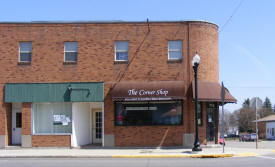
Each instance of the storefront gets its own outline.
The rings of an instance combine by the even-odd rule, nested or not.
[[[154,147],[171,146],[179,146],[190,147],[193,145],[194,137],[194,121],[194,93],[193,82],[189,85],[182,81],[153,81],[149,82],[139,81],[123,81],[125,82],[114,83],[110,91],[114,108],[113,112],[114,116],[114,131],[113,129],[114,146],[150,146]],[[220,98],[221,87],[219,83],[213,82],[199,81],[198,88],[199,111],[198,118],[200,140],[202,144],[206,144],[209,141],[213,141],[217,142],[218,138],[219,122],[219,106],[221,103],[221,96]],[[236,102],[236,100],[226,89],[225,102],[228,103]]]
[[[183,107],[185,90],[184,89],[184,81],[157,81],[153,82],[123,82],[113,85],[112,96],[115,106],[115,126],[141,126],[164,125],[182,125],[183,121]]]
[[[220,107],[222,101],[221,96],[221,85],[217,82],[202,81],[198,81],[198,100],[201,104],[205,103],[206,121],[206,139],[209,143],[209,141],[213,141],[218,144],[219,132],[219,105]],[[229,93],[228,89],[225,89],[225,96],[224,103],[235,103],[237,102],[235,98]],[[193,98],[195,98],[195,85],[193,81],[192,83],[192,88]]]
[[[102,113],[104,113],[103,92],[103,83],[92,83],[45,83],[41,84],[37,83],[24,83],[22,84],[18,83],[14,84],[10,83],[6,84],[5,89],[5,103],[12,103],[12,116],[11,121],[12,125],[11,134],[12,139],[11,144],[16,145],[20,145],[23,147],[59,146],[64,147],[77,147],[92,143],[102,143],[103,129]]]

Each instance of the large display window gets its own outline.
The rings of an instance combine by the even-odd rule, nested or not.
[[[144,102],[115,102],[115,125],[120,126],[125,126],[146,125],[181,125],[182,123],[182,105],[182,101],[148,101]]]
[[[37,104],[33,104],[33,119],[32,123],[33,129],[33,134],[62,134],[71,133],[72,131],[72,126],[71,122],[72,116],[72,104],[70,103],[41,103]]]

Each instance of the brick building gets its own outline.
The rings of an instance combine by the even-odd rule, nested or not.
[[[0,115],[0,147],[17,144],[23,147],[47,147],[51,146],[76,147],[88,144],[98,143],[103,146],[179,146],[192,147],[195,129],[195,109],[192,84],[194,76],[191,61],[196,51],[201,59],[198,72],[199,120],[199,139],[204,145],[210,140],[217,140],[218,132],[218,107],[221,101],[220,94],[218,52],[218,27],[214,24],[201,21],[176,21],[174,22],[56,22],[0,23],[0,88],[1,102]],[[237,102],[227,90],[225,102]]]

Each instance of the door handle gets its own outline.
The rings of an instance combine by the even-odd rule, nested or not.
[[[13,131],[15,131],[15,128],[13,128]]]

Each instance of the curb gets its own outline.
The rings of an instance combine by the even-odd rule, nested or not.
[[[57,156],[51,155],[28,155],[30,156],[22,155],[10,155],[6,156],[0,156],[0,160],[2,158],[112,158],[112,156],[110,155],[91,155],[93,156],[85,155],[81,156],[75,155],[55,155]]]
[[[233,154],[200,154],[196,155],[112,155],[112,158],[220,158],[233,157]]]
[[[174,155],[89,155],[78,156],[76,155],[55,155],[57,156],[51,155],[28,155],[30,156],[22,155],[16,155],[0,156],[0,158],[220,158],[233,157],[233,154],[204,154],[190,155],[186,155],[176,154]]]
[[[245,153],[239,153],[234,155],[234,157],[250,157],[259,156],[259,154],[252,152],[249,152]]]
[[[242,153],[234,154],[230,153],[226,154],[198,154],[184,155],[180,154],[166,155],[141,155],[0,155],[0,158],[218,158],[237,157],[253,157],[261,155],[253,152],[245,152],[247,153]],[[275,152],[275,150],[272,150],[272,152]]]

